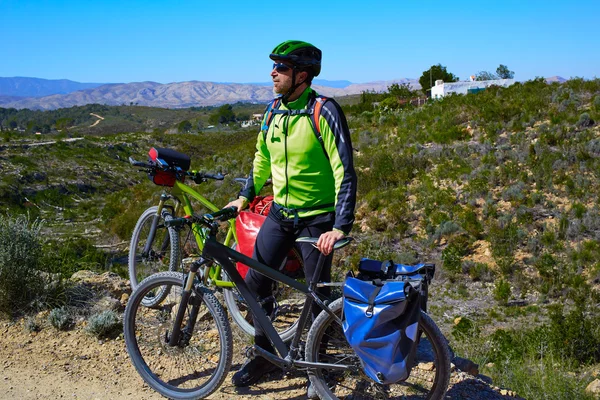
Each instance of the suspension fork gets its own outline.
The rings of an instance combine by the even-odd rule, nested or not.
[[[157,211],[153,218],[151,225],[149,234],[146,243],[142,252],[142,257],[147,257],[150,251],[155,238],[156,232],[162,211],[165,203],[169,198],[168,194],[162,193],[160,199]]]
[[[173,329],[171,335],[167,338],[169,346],[186,345],[191,337],[196,321],[201,303],[202,303],[201,294],[195,293],[198,295],[191,298],[195,280],[198,270],[210,261],[201,257],[191,265],[190,270],[186,278],[183,291],[175,319],[173,325]],[[183,320],[188,304],[192,305],[185,328],[181,328]]]

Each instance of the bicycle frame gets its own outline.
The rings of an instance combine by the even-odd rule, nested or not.
[[[167,201],[171,198],[175,199],[174,217],[180,213],[182,208],[185,215],[190,216],[195,214],[190,199],[190,197],[198,202],[212,212],[216,212],[220,209],[195,190],[184,183],[177,180],[174,185],[169,194],[163,193],[159,202],[157,212],[157,217],[161,215],[163,209]],[[206,283],[210,283],[220,288],[233,288],[235,284],[231,281],[225,281],[221,279],[221,265],[217,264],[209,268],[205,268],[203,276]],[[200,251],[203,251],[207,236],[205,231],[200,224],[192,223],[192,231],[197,245]],[[235,219],[229,219],[229,227],[224,242],[224,246],[229,246],[232,240],[237,243],[237,235],[235,229]]]
[[[321,368],[345,370],[352,367],[345,365],[309,362],[295,359],[299,352],[298,346],[304,329],[310,317],[313,303],[317,303],[319,307],[329,313],[341,324],[340,320],[316,294],[317,280],[316,278],[320,276],[323,265],[327,257],[322,255],[320,257],[312,279],[308,285],[295,280],[279,272],[218,242],[213,236],[209,236],[205,242],[203,257],[214,260],[223,267],[261,326],[281,357],[279,357],[255,345],[254,350],[260,355],[283,368],[302,367],[312,369]],[[258,302],[251,293],[248,287],[234,265],[233,261],[238,261],[247,265],[251,268],[274,280],[285,284],[304,293],[306,298],[299,321],[299,325],[292,340],[289,351]],[[192,281],[194,276],[189,276],[188,282]],[[195,272],[190,271],[190,275]]]

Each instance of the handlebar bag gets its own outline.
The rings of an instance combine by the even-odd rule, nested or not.
[[[166,162],[169,166],[173,168],[178,167],[184,171],[188,171],[191,165],[191,161],[190,157],[185,154],[176,151],[171,149],[165,148],[156,148],[154,147],[150,149],[148,154],[151,161],[156,162],[160,159]]]
[[[236,219],[237,246],[236,250],[249,257],[252,257],[255,243],[258,232],[265,220],[273,201],[273,196],[257,196],[249,206],[249,211],[244,211],[240,212]],[[288,273],[295,273],[303,266],[298,259],[297,253],[291,250],[283,267]],[[249,267],[242,263],[238,262],[235,267],[244,279],[248,271]]]
[[[371,281],[367,281],[348,276],[344,282],[343,291],[343,322],[342,327],[347,341],[359,357],[364,371],[372,380],[381,384],[390,384],[407,379],[410,373],[418,334],[418,326],[420,315],[419,294],[410,284],[404,281],[382,281],[378,279]]]

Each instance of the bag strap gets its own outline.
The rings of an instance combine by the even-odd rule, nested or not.
[[[375,303],[375,299],[381,290],[383,286],[383,282],[379,279],[374,279],[373,283],[376,287],[370,295],[368,301],[368,306],[365,312],[365,317],[366,315],[369,319],[373,316],[373,312]]]

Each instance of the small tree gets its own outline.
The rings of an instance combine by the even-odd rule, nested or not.
[[[182,133],[189,133],[192,127],[192,125],[189,120],[184,120],[178,124],[178,131]]]
[[[513,79],[514,77],[514,72],[509,70],[507,66],[500,64],[496,71],[496,73],[500,79]]]
[[[442,80],[445,82],[455,82],[459,80],[459,78],[453,74],[447,71],[446,67],[440,64],[431,66],[431,68],[423,72],[422,76],[420,77],[419,82],[424,92],[430,89],[434,84],[436,80]]]
[[[414,97],[414,92],[410,89],[410,85],[408,83],[404,83],[400,84],[394,83],[388,87],[388,91],[389,95],[395,97],[399,100],[403,100],[410,99]]]
[[[476,81],[480,81],[493,80],[498,79],[498,76],[491,72],[487,71],[481,71],[477,73],[475,79]]]

